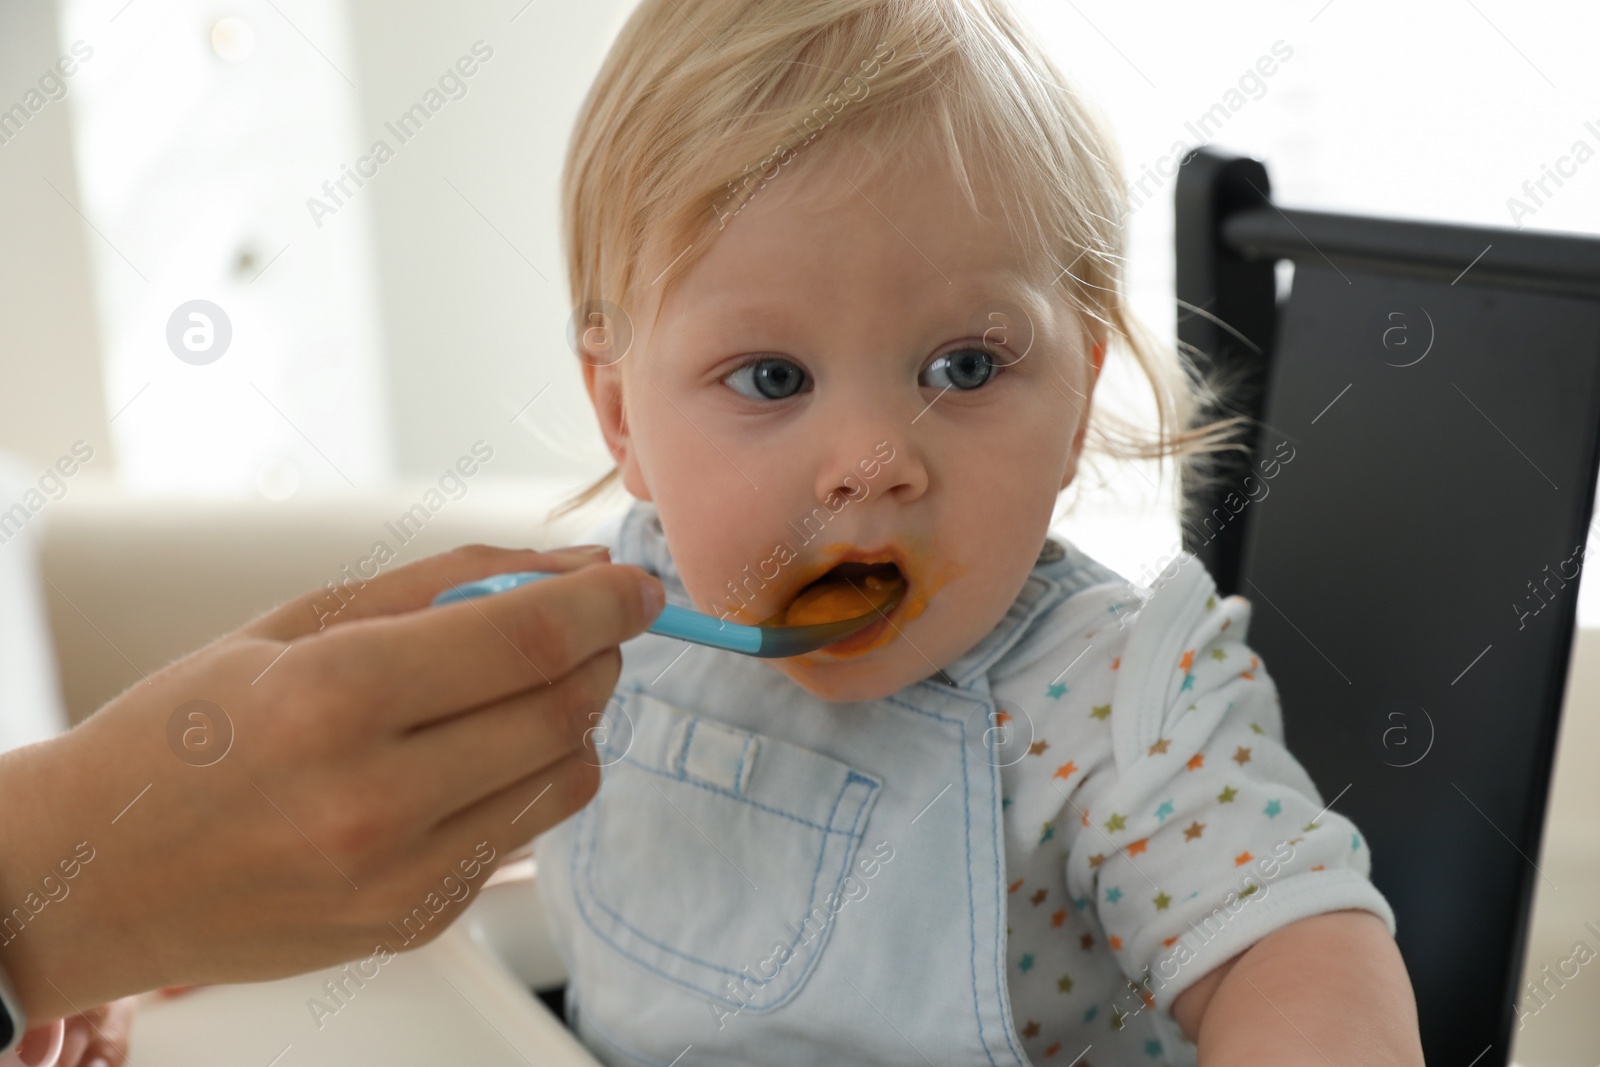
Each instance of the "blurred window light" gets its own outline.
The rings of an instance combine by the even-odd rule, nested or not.
[[[63,0],[60,39],[92,49],[72,85],[79,202],[70,206],[87,220],[105,372],[106,402],[122,481],[131,491],[281,498],[292,493],[382,489],[393,472],[369,215],[359,198],[319,228],[303,205],[341,161],[357,155],[358,96],[351,79],[345,10],[338,0],[288,0],[219,18],[215,3],[129,3],[117,11],[90,0]]]

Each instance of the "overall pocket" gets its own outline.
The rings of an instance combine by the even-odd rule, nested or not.
[[[571,878],[579,916],[598,938],[657,978],[753,1012],[772,1010],[794,996],[808,978],[831,934],[834,916],[846,900],[846,883],[881,781],[829,756],[690,713],[637,689],[618,695],[632,730],[626,755],[606,768],[599,793],[575,820]]]

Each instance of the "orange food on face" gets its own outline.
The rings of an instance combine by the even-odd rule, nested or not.
[[[904,588],[904,580],[896,574],[868,574],[856,577],[830,574],[801,592],[786,610],[782,624],[792,626],[834,622],[857,617],[885,606]]]

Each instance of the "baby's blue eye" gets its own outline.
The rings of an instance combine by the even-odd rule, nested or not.
[[[778,358],[762,358],[745,363],[728,374],[723,380],[738,393],[754,400],[781,400],[802,391],[806,376],[804,370],[790,360]]]
[[[954,350],[938,357],[930,363],[923,376],[932,378],[922,384],[942,389],[974,390],[986,384],[994,375],[998,362],[993,354],[982,348],[970,346]]]

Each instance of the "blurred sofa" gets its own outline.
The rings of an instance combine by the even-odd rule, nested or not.
[[[581,542],[606,516],[596,511],[546,523],[546,513],[564,486],[517,481],[477,483],[420,522],[415,509],[430,485],[370,496],[237,502],[128,496],[97,485],[78,486],[43,511],[39,555],[51,632],[60,664],[61,690],[69,722],[76,723],[140,678],[288,599],[341,579],[343,569],[371,556],[375,542],[387,543],[399,556],[384,571],[471,542],[537,549]]]

